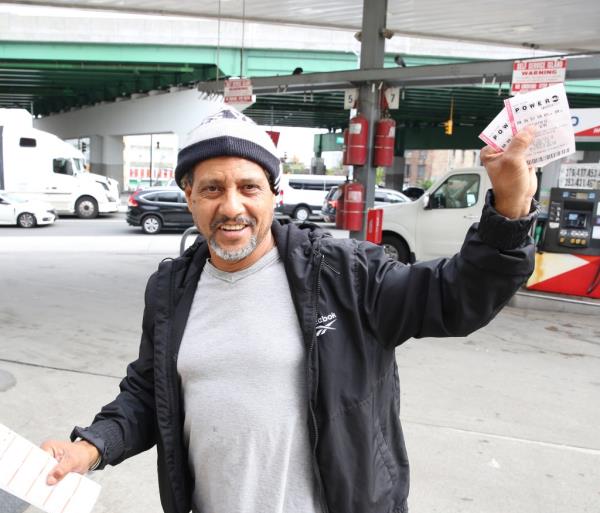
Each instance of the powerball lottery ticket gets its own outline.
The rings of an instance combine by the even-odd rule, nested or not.
[[[480,139],[493,148],[498,151],[504,151],[512,139],[513,134],[512,129],[506,108],[504,108],[493,120],[479,136]]]
[[[574,153],[575,149],[575,142],[568,102],[563,83],[516,96],[505,100],[505,107],[513,135],[529,125],[534,126],[536,130],[535,138],[526,155],[527,163],[532,166],[540,167],[548,163]]]
[[[51,455],[0,423],[0,488],[13,495],[48,513],[90,513],[100,493],[100,485],[82,475],[74,473],[67,474],[58,484],[51,486],[46,485],[46,479],[49,471],[58,463]]]

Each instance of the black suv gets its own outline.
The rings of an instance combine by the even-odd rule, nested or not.
[[[151,187],[136,191],[130,196],[128,202],[127,221],[130,226],[141,226],[143,232],[147,234],[157,234],[164,228],[178,228],[183,229],[193,225],[193,219],[187,205],[183,191],[176,187]]]

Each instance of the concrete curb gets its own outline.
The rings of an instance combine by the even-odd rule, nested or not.
[[[510,300],[509,305],[516,308],[558,312],[587,315],[600,315],[600,300],[589,298],[552,294],[548,294],[523,290],[516,293],[514,297]]]

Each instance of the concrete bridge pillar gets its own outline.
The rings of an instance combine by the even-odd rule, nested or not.
[[[123,169],[123,136],[118,136],[106,135],[102,136],[98,135],[94,135],[90,137],[90,171],[117,180],[120,184],[124,184]]]

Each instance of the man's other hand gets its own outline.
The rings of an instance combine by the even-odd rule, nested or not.
[[[525,157],[526,151],[533,141],[536,130],[532,127],[527,127],[515,135],[507,148],[504,152],[499,152],[489,146],[485,146],[480,153],[481,162],[485,167],[491,180],[495,199],[495,209],[502,215],[508,218],[513,219],[528,215],[533,197],[537,188],[537,180],[534,168],[527,165]]]
[[[53,440],[47,440],[40,447],[53,456],[59,462],[49,473],[47,479],[47,485],[53,485],[60,481],[64,476],[70,472],[76,472],[82,474],[88,472],[91,467],[98,459],[100,455],[98,449],[92,444],[83,440],[73,442]]]

